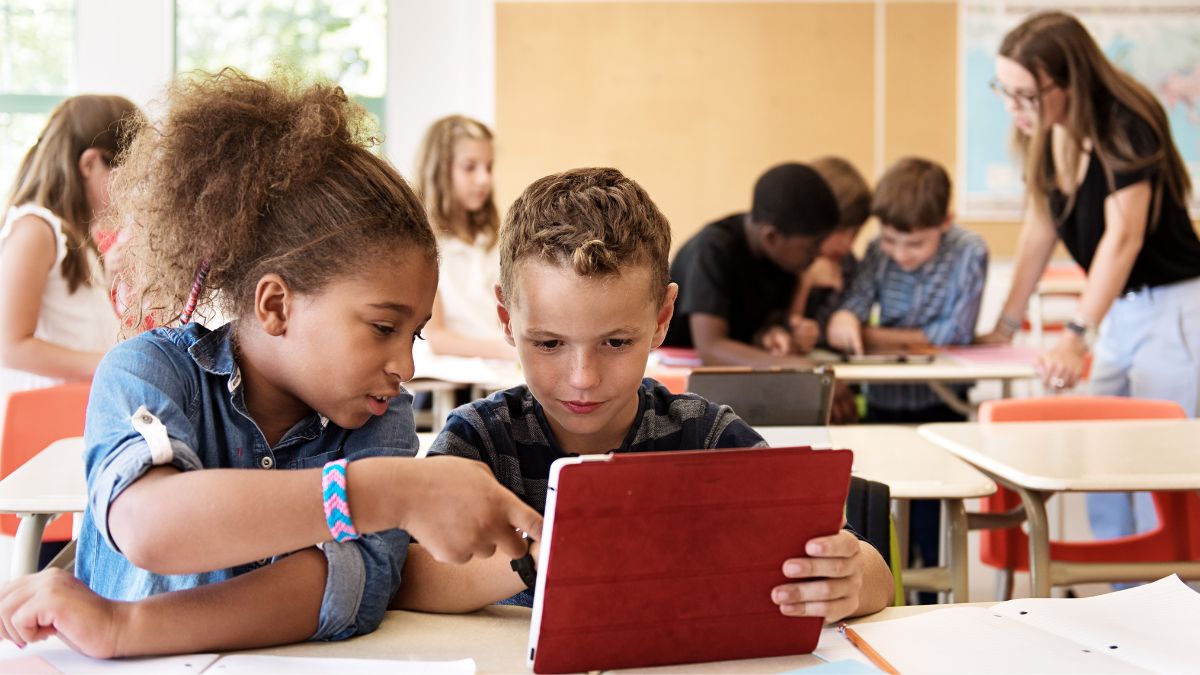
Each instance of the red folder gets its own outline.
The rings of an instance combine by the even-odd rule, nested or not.
[[[737,450],[623,454],[560,459],[552,466],[528,657],[535,673],[561,673],[810,653],[816,646],[823,621],[820,617],[784,617],[771,599],[771,589],[789,580],[781,573],[784,560],[803,556],[806,541],[840,530],[853,457],[849,450],[813,450],[807,447]]]

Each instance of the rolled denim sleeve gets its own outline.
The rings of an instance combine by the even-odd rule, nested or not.
[[[394,529],[369,534],[348,542],[326,542],[322,546],[327,562],[327,578],[317,628],[310,640],[340,640],[374,631],[379,625],[392,598],[399,589],[402,569],[406,560],[410,536],[404,530]],[[412,396],[406,392],[390,401],[390,414],[377,418],[361,429],[351,432],[350,439],[344,447],[345,457],[351,461],[368,457],[413,457],[418,446],[411,406]],[[350,484],[349,491],[353,494],[354,487]]]
[[[401,530],[390,530],[363,536],[351,542],[327,542],[322,546],[327,560],[327,579],[319,615],[318,628],[310,640],[340,640],[374,631],[379,626],[391,600],[399,588],[402,569],[407,556],[409,535]]]
[[[887,262],[877,239],[872,241],[847,290],[838,309],[848,311],[854,314],[861,322],[865,323],[870,315],[871,309],[878,299],[880,289],[878,279]]]
[[[102,361],[94,378],[88,408],[85,435],[85,465],[88,487],[88,506],[99,534],[110,547],[119,551],[109,532],[108,514],[111,504],[153,466],[172,466],[182,471],[202,469],[202,463],[195,450],[195,433],[186,411],[189,398],[188,378],[181,376],[171,355],[160,345],[148,340],[131,340],[112,350]]]

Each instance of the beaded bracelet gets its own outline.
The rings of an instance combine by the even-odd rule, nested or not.
[[[346,484],[346,475],[347,459],[341,459],[325,464],[322,475],[322,489],[324,501],[324,510],[328,527],[334,541],[341,542],[357,539],[359,535],[353,524],[348,503]]]

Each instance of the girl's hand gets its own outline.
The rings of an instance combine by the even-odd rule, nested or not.
[[[820,336],[820,325],[815,321],[794,313],[789,319],[789,324],[791,328],[791,340],[796,353],[805,354],[812,351],[816,346]]]
[[[792,336],[789,331],[781,326],[771,326],[762,333],[759,338],[759,346],[770,353],[773,356],[785,356],[791,354],[793,347]]]
[[[804,580],[774,587],[771,597],[782,613],[788,616],[819,616],[824,618],[826,623],[833,623],[854,613],[859,607],[864,575],[863,562],[859,541],[850,531],[842,530],[834,535],[815,538],[806,542],[805,553],[812,557],[789,559],[783,563],[783,572],[787,578]]]
[[[1039,356],[1036,369],[1045,387],[1056,390],[1073,388],[1084,372],[1088,350],[1082,340],[1068,330],[1053,348]]]
[[[507,558],[516,559],[524,557],[526,546],[518,531],[525,533],[535,540],[541,539],[542,517],[499,482],[483,462],[456,457],[439,456],[403,462],[404,468],[410,471],[396,487],[405,501],[400,527],[408,532],[440,562],[464,563],[475,557],[488,558],[498,550]]]
[[[843,290],[844,280],[840,263],[819,255],[804,272],[804,277],[811,287],[830,288],[839,291]]]
[[[130,604],[106,599],[97,594],[71,574],[60,569],[48,569],[36,574],[21,577],[0,587],[0,636],[22,648],[29,644],[56,635],[73,649],[90,657],[104,659],[122,656],[121,638],[130,616]]]

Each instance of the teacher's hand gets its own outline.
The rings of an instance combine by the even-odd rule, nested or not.
[[[1045,387],[1055,390],[1067,389],[1075,386],[1084,372],[1088,350],[1083,342],[1072,333],[1067,332],[1051,349],[1040,356],[1036,365],[1036,369]]]

